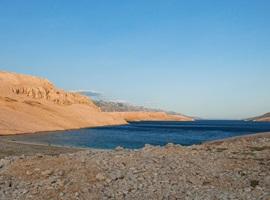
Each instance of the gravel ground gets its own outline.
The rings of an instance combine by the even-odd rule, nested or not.
[[[68,153],[77,152],[81,149],[71,148],[59,147],[33,144],[29,144],[17,142],[12,141],[4,139],[0,137],[0,159],[10,156],[19,156],[23,155],[27,156],[34,155],[40,153],[44,154],[45,155],[58,155],[64,153]]]
[[[270,200],[270,134],[260,134],[260,135],[244,137],[188,147],[170,144],[164,147],[155,147],[147,145],[141,150],[128,150],[119,147],[111,151],[86,150],[77,152],[52,155],[41,154],[25,156],[26,155],[6,157],[0,160],[0,200],[22,200],[27,199],[31,200],[48,199],[64,200],[115,199],[227,199],[239,199]]]

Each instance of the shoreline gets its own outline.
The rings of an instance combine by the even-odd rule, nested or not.
[[[73,153],[81,151],[88,151],[88,150],[96,152],[112,152],[116,149],[105,149],[99,148],[83,147],[55,145],[51,145],[40,143],[18,141],[10,139],[6,139],[2,136],[0,136],[0,159],[3,158],[13,156],[22,156],[20,155],[30,156],[38,154],[52,155],[56,155],[69,153]],[[219,144],[231,142],[235,142],[236,140],[240,140],[255,139],[263,137],[270,137],[270,132],[264,132],[260,133],[257,133],[227,138],[205,142],[201,144],[196,144],[188,146],[182,146],[183,148],[188,149],[195,146],[196,147],[211,146]],[[166,148],[166,144],[165,146],[155,146],[161,149]],[[134,151],[138,151],[144,148],[130,150]],[[178,144],[173,144],[176,145]]]
[[[260,132],[256,133],[249,134],[238,136],[229,137],[227,138],[221,139],[210,141],[205,142],[200,145],[207,144],[214,144],[232,141],[232,142],[239,139],[257,138],[266,136],[270,135],[270,132]]]
[[[0,160],[8,157],[25,156],[32,156],[40,154],[46,155],[50,155],[54,156],[62,154],[73,153],[81,151],[83,151],[83,149],[67,147],[62,147],[52,146],[37,144],[27,144],[19,142],[4,140],[0,138]]]
[[[172,122],[188,122],[201,121],[205,121],[203,120],[199,120],[193,119],[189,121],[165,120],[142,120],[126,121],[126,123],[115,124],[109,125],[100,125],[86,126],[74,128],[62,129],[46,130],[27,132],[18,133],[2,134],[0,132],[0,139],[1,137],[10,136],[24,135],[33,134],[39,134],[55,132],[72,131],[83,129],[97,128],[112,127],[119,126],[128,125],[131,123],[148,122],[163,122],[167,121]],[[269,121],[254,121],[253,119],[253,122],[270,123]],[[238,120],[241,121],[250,121],[248,120]],[[207,119],[206,120],[207,122]]]
[[[270,171],[270,132],[232,138],[208,144],[196,145],[188,147],[169,144],[164,147],[159,147],[148,145],[141,149],[135,151],[119,148],[109,151],[77,150],[73,148],[59,148],[50,146],[34,145],[28,145],[16,143],[0,142],[0,158],[3,154],[1,148],[13,156],[0,159],[0,177],[1,184],[0,199],[90,199],[102,199],[111,197],[107,199],[162,199],[197,199],[243,199],[269,199]],[[16,155],[11,151],[17,149]]]
[[[49,144],[34,142],[21,141],[9,139],[2,139],[0,135],[0,142],[12,143],[16,144],[27,145],[31,146],[31,145],[35,146],[50,147],[56,148],[71,149],[81,151],[87,150],[96,151],[106,151],[115,150],[113,149],[103,149],[99,148],[83,147],[73,146],[63,145]]]
[[[121,124],[107,125],[100,125],[90,126],[74,128],[66,129],[47,130],[41,131],[26,132],[20,133],[3,134],[0,133],[0,138],[3,137],[8,136],[6,137],[11,136],[23,135],[34,134],[41,134],[46,133],[44,134],[51,132],[55,132],[70,131],[83,129],[96,128],[107,127],[120,126],[129,124],[128,122],[126,123]]]
[[[22,135],[35,134],[39,134],[46,133],[44,134],[51,132],[55,132],[70,131],[84,129],[95,128],[112,127],[118,126],[129,125],[130,123],[147,122],[158,122],[162,121],[163,122],[167,121],[172,122],[193,122],[198,120],[193,119],[189,121],[185,121],[169,120],[142,120],[128,121],[124,121],[127,123],[112,124],[111,126],[110,124],[106,125],[100,125],[86,126],[75,128],[61,129],[37,131],[17,133],[3,134],[0,133],[0,137],[11,136]]]

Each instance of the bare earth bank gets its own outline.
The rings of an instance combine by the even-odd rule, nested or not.
[[[134,151],[119,148],[115,150],[109,151],[84,150],[78,152],[74,149],[69,149],[63,155],[60,147],[52,156],[48,151],[41,148],[38,155],[6,157],[0,161],[0,199],[64,199],[179,199],[270,199],[270,134],[266,133],[213,142],[189,147],[184,147],[177,145],[169,145],[162,147],[147,146],[140,150]],[[17,144],[10,142],[8,147],[12,150],[12,143],[17,150]],[[6,142],[1,141],[1,146]]]

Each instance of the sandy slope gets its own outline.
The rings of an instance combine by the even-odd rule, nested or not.
[[[262,118],[256,121],[263,121],[270,122],[270,117],[264,117],[266,118]]]
[[[66,92],[57,88],[47,80],[31,76],[0,71],[0,135],[26,133],[57,130],[74,129],[86,127],[109,125],[125,124],[127,121],[140,120],[171,120],[176,118],[163,113],[120,113],[109,113],[101,112],[100,110],[88,97],[75,93]],[[189,118],[183,118],[186,120],[192,120]]]
[[[270,112],[269,112],[267,113],[266,113],[262,115],[251,118],[247,119],[249,120],[256,121],[260,121],[264,122],[262,121],[269,122],[270,122]]]
[[[270,117],[268,116],[262,117],[264,116],[260,117],[257,117],[254,121],[268,122],[270,122]],[[267,114],[270,115],[270,113]]]
[[[192,118],[184,116],[178,115],[168,115],[167,113],[163,112],[110,112],[109,114],[114,117],[117,118],[123,118],[127,121],[156,121],[160,120],[181,121],[191,121],[192,119]]]
[[[6,134],[27,133],[41,131],[72,129],[84,127],[95,126],[121,124],[127,123],[124,119],[117,119],[100,112],[99,108],[94,105],[91,100],[84,96],[63,91],[56,88],[47,80],[25,75],[13,74],[15,73],[0,72],[0,134]]]

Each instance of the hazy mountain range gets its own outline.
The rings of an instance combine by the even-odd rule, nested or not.
[[[101,111],[106,112],[164,112],[168,114],[179,115],[183,115],[183,114],[172,111],[167,111],[162,109],[154,108],[148,108],[143,106],[135,105],[131,103],[127,102],[123,100],[111,100],[107,98],[101,93],[95,91],[87,90],[78,90],[80,91],[75,91],[77,92],[84,95],[89,96],[95,104],[99,107],[100,107]]]

